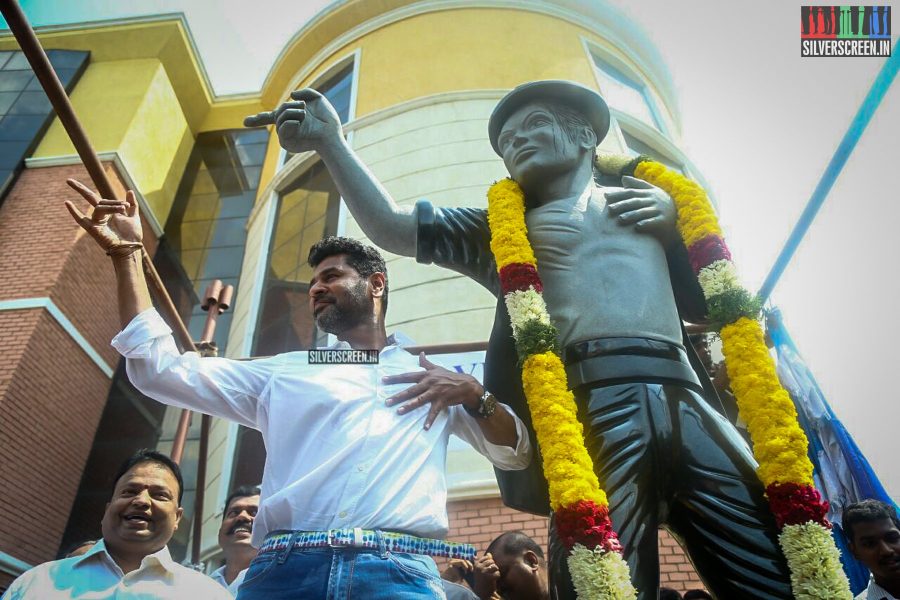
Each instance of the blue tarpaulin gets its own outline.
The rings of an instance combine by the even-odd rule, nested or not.
[[[863,454],[829,405],[811,372],[799,354],[784,325],[778,309],[769,311],[767,321],[768,331],[777,352],[777,371],[782,384],[789,393],[797,409],[799,421],[809,440],[809,456],[814,466],[814,476],[816,487],[830,503],[828,518],[834,525],[833,535],[842,555],[842,561],[854,594],[861,592],[868,585],[869,574],[867,569],[850,555],[847,540],[840,525],[844,508],[853,503],[871,498],[896,506],[884,488]]]

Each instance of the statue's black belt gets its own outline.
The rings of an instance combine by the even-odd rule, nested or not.
[[[676,382],[702,392],[699,379],[690,365],[684,348],[676,344],[643,338],[601,338],[574,343],[566,347],[563,354],[569,386],[573,389],[582,385],[593,383],[642,382]]]

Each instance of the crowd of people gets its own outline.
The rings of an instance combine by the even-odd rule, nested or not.
[[[310,249],[309,309],[319,331],[335,335],[334,353],[378,352],[378,362],[313,364],[304,351],[244,362],[179,352],[168,326],[153,307],[142,269],[143,234],[135,194],[128,192],[124,200],[103,199],[76,180],[68,182],[92,209],[65,202],[74,219],[113,260],[121,331],[113,340],[135,388],[162,403],[220,417],[261,431],[268,452],[260,488],[234,490],[225,504],[218,537],[226,562],[209,577],[173,561],[166,546],[182,519],[183,482],[178,465],[161,453],[145,450],[130,458],[116,475],[97,541],[80,545],[66,558],[40,565],[19,576],[2,600],[48,600],[86,598],[174,598],[263,600],[477,598],[484,600],[569,599],[575,594],[558,537],[546,551],[521,531],[507,531],[479,552],[469,544],[448,541],[446,458],[451,433],[465,441],[497,467],[504,499],[541,513],[547,490],[514,485],[510,474],[537,467],[528,426],[509,403],[524,397],[511,331],[527,328],[500,309],[486,360],[509,365],[507,374],[486,368],[485,383],[406,352],[385,329],[390,282],[385,261],[377,249],[347,237],[328,237]],[[709,588],[727,599],[790,598],[790,581],[749,449],[734,429],[704,397],[706,385],[691,366],[675,296],[698,290],[673,288],[678,266],[690,268],[674,237],[674,206],[664,191],[638,179],[623,178],[624,188],[603,191],[593,180],[593,156],[609,125],[608,108],[597,93],[572,83],[552,81],[521,86],[502,99],[490,120],[490,141],[517,182],[542,206],[530,207],[528,229],[548,235],[538,247],[547,278],[547,302],[561,326],[575,397],[592,417],[583,430],[596,474],[608,488],[612,518],[640,600],[660,597],[656,530],[663,524],[680,534]],[[498,293],[501,287],[490,251],[485,211],[435,209],[425,202],[415,213],[401,211],[346,144],[334,109],[314,90],[300,90],[276,111],[250,118],[250,125],[275,125],[283,147],[292,152],[316,149],[363,229],[386,249],[459,270]],[[867,600],[900,597],[900,532],[893,507],[870,502],[848,508],[843,521],[855,555],[874,572]],[[617,303],[581,302],[601,288],[616,291]],[[590,253],[606,253],[622,261],[606,271]],[[740,568],[720,550],[726,545],[742,557]],[[451,560],[442,578],[432,556]],[[602,247],[570,246],[597,237]],[[583,295],[565,291],[578,282]],[[682,597],[703,598],[699,589]]]
[[[258,551],[251,543],[253,526],[259,509],[260,488],[248,486],[236,488],[225,501],[217,539],[225,562],[208,576],[173,561],[167,546],[182,517],[183,480],[180,469],[167,455],[151,450],[139,450],[122,465],[116,475],[110,501],[101,522],[102,538],[73,544],[61,560],[44,563],[22,574],[3,595],[3,600],[27,600],[93,598],[192,599],[228,599],[236,596]],[[533,539],[521,531],[508,531],[498,536],[476,558],[452,558],[440,576],[445,600],[555,600],[550,590],[544,549]],[[870,584],[855,600],[897,600],[900,596],[900,524],[894,507],[876,500],[866,500],[846,508],[842,524],[851,542],[851,551],[871,572]],[[662,586],[659,590],[659,600],[713,600],[713,596],[701,588],[682,592]]]

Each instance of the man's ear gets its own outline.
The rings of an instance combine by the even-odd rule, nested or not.
[[[523,559],[526,565],[533,571],[537,571],[540,565],[540,559],[535,552],[530,550],[526,550],[523,555]]]
[[[848,540],[848,547],[851,553],[856,560],[860,560],[859,556],[858,555],[856,545],[852,540]]]
[[[368,280],[374,297],[382,297],[384,293],[386,277],[384,273],[376,272],[369,276]]]
[[[176,517],[174,530],[177,530],[183,515],[184,509],[183,507],[179,507],[176,511]]]

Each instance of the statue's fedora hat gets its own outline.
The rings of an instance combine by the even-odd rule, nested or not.
[[[562,80],[544,80],[519,85],[502,98],[494,109],[489,119],[488,132],[490,142],[497,155],[501,154],[497,144],[498,137],[504,123],[514,112],[527,103],[535,101],[544,101],[552,103],[562,103],[584,115],[594,129],[598,144],[602,141],[608,132],[610,121],[609,109],[605,101],[596,91],[574,82]]]

